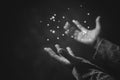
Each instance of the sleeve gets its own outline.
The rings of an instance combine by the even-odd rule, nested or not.
[[[97,59],[98,58],[102,60],[107,60],[107,61],[119,64],[120,62],[120,47],[118,45],[114,44],[111,42],[107,40],[103,39],[98,39],[98,42],[97,42],[95,47],[96,51],[94,55],[93,54],[93,59]]]
[[[79,65],[79,70],[78,67],[74,67],[72,71],[73,76],[77,79],[75,80],[116,80],[108,74],[104,72],[104,71],[94,67],[93,65],[84,65],[84,67],[80,66]],[[85,68],[86,66],[87,68]],[[82,65],[82,64],[81,63],[81,65]],[[93,67],[90,67],[91,66]],[[82,68],[81,69],[81,67],[82,67]],[[89,67],[90,68],[88,68],[88,67]]]

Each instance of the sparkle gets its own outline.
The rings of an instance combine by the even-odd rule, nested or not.
[[[64,19],[65,19],[65,16],[61,17]]]
[[[55,30],[53,30],[52,32],[54,35],[55,31]]]
[[[81,4],[80,7],[83,7]]]
[[[66,8],[69,10],[70,10],[70,8]]]
[[[74,38],[72,35],[71,38]]]
[[[56,14],[53,15],[56,16]]]
[[[89,25],[87,28],[90,29]]]
[[[59,28],[59,26],[56,27]]]
[[[62,34],[63,37],[65,34]]]
[[[53,16],[49,19],[52,20],[56,19],[55,18],[55,16]]]
[[[90,15],[90,13],[87,13],[87,15]]]
[[[42,23],[41,19],[40,22],[41,23]]]
[[[50,26],[50,24],[47,24],[47,26]]]
[[[55,19],[52,20],[55,21]]]
[[[52,32],[52,30],[49,31]]]
[[[85,19],[84,23],[88,22],[86,21]]]
[[[48,41],[49,41],[48,37],[47,40]]]
[[[59,37],[56,38],[59,39]]]
[[[60,22],[60,20],[57,21]]]

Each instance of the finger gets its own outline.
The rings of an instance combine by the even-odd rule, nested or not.
[[[79,60],[73,56],[69,54],[66,50],[60,50],[60,54],[68,60],[71,62],[69,63],[75,64],[79,62],[81,60]]]
[[[94,29],[99,30],[100,28],[100,17],[99,15],[96,19],[96,28]]]
[[[77,28],[83,32],[87,32],[87,29],[82,26],[77,20],[72,20],[72,21],[77,27]]]
[[[61,47],[57,44],[55,44],[55,48],[56,47],[58,54],[59,52],[62,48],[59,48]]]
[[[56,54],[51,48],[44,48],[44,49],[51,57],[64,64],[70,64],[70,61],[69,61],[65,58]]]
[[[75,56],[72,51],[70,47],[66,47],[66,48],[68,52],[71,56]]]
[[[70,26],[69,22],[66,22],[64,26],[64,29],[67,30],[68,30]]]
[[[60,57],[50,48],[44,48],[45,51],[52,57]]]

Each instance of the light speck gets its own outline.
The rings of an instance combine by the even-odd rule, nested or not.
[[[83,7],[81,4],[80,7]]]
[[[53,15],[56,16],[56,14]]]
[[[55,19],[52,20],[55,22]]]
[[[48,37],[47,40],[48,41],[49,41]]]
[[[52,32],[52,30],[49,31]]]
[[[70,8],[66,8],[69,10],[70,10]]]
[[[62,34],[63,37],[65,34]]]
[[[87,28],[90,29],[89,25]]]
[[[40,22],[41,23],[42,23],[41,19]]]
[[[61,17],[64,19],[65,19],[65,16]]]
[[[90,13],[87,13],[87,15],[90,15]]]
[[[54,35],[55,31],[55,30],[53,30],[52,32]]]
[[[56,27],[59,28],[59,26]]]
[[[56,38],[59,39],[59,37]]]
[[[86,21],[85,19],[84,23],[88,22]]]
[[[47,26],[50,26],[50,24],[47,24]]]
[[[60,20],[57,21],[60,22]]]

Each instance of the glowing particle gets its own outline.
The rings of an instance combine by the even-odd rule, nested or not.
[[[51,33],[53,30],[50,30]]]
[[[65,16],[61,17],[64,19],[65,19]]]
[[[63,37],[65,34],[62,34]]]
[[[56,27],[59,28],[59,26]]]
[[[52,32],[54,35],[55,31],[55,30],[53,30]]]
[[[87,13],[87,15],[90,15],[90,13]]]
[[[48,37],[47,40],[48,41],[49,41]]]
[[[84,23],[88,22],[86,21],[85,19]]]
[[[59,37],[56,38],[59,39]]]
[[[81,4],[80,7],[83,7]]]
[[[56,14],[53,15],[56,16]]]
[[[55,21],[55,19],[52,20]]]
[[[66,8],[69,10],[70,10],[70,8]]]
[[[71,38],[74,38],[72,34]]]
[[[53,16],[49,19],[52,20],[56,19],[55,18],[55,16]]]
[[[50,24],[47,24],[47,26],[50,26]]]
[[[57,21],[60,22],[60,20]]]
[[[41,23],[42,23],[41,19],[40,22]]]
[[[89,25],[87,28],[90,29]]]

